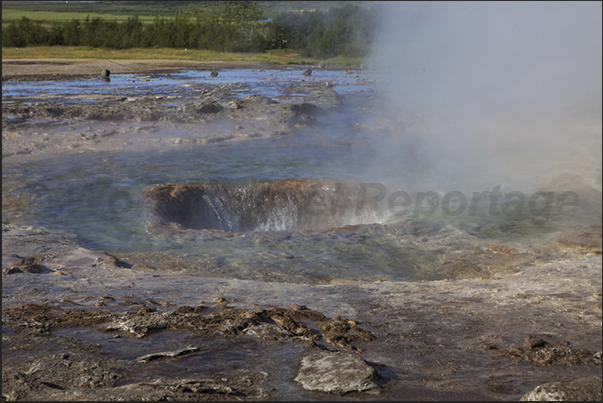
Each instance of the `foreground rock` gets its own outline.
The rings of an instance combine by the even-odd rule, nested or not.
[[[348,353],[342,353],[320,352],[303,358],[300,371],[295,380],[301,384],[307,390],[341,394],[352,392],[360,392],[378,388],[376,370],[360,357],[356,355]]]
[[[602,401],[602,375],[594,376],[583,378],[568,382],[561,382],[549,383],[538,386],[533,390],[522,397],[521,401]]]

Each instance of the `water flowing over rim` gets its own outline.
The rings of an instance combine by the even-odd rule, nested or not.
[[[316,178],[302,178],[300,179],[289,179],[273,182],[260,182],[244,187],[222,184],[173,183],[154,185],[143,192],[148,215],[150,232],[157,232],[163,229],[217,230],[231,232],[308,231],[362,224],[377,223],[378,219],[370,203],[359,203],[359,193],[360,185],[355,182]]]

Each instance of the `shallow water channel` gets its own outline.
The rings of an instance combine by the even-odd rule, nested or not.
[[[337,70],[315,69],[311,77],[306,79],[301,78],[301,68],[291,67],[277,70],[237,69],[221,69],[217,77],[210,78],[210,72],[203,70],[185,70],[173,73],[143,74],[113,74],[106,81],[98,77],[64,81],[40,81],[33,84],[27,81],[3,82],[3,95],[30,98],[34,103],[42,95],[64,102],[97,102],[94,96],[118,93],[123,96],[141,96],[145,95],[164,96],[179,91],[186,91],[191,95],[195,93],[194,84],[205,83],[218,86],[241,85],[246,87],[236,89],[235,93],[240,96],[258,94],[273,98],[283,96],[290,82],[317,81],[336,85],[338,93],[344,95],[375,88],[375,78],[357,70]],[[288,96],[303,96],[303,93],[287,93]]]

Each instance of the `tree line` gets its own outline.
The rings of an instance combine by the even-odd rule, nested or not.
[[[203,11],[191,9],[177,12],[173,18],[157,16],[151,24],[144,24],[136,17],[131,17],[123,22],[111,21],[100,18],[73,19],[66,22],[53,22],[49,25],[23,17],[18,21],[14,21],[2,27],[2,47],[50,46],[87,46],[114,49],[143,48],[158,47],[200,49],[231,52],[260,52],[273,49],[287,49],[301,52],[303,56],[317,58],[330,58],[340,55],[350,57],[363,56],[368,52],[377,23],[376,12],[354,5],[347,5],[326,11],[285,12],[268,21],[262,21],[262,13],[254,2],[240,1],[228,2],[217,2]]]

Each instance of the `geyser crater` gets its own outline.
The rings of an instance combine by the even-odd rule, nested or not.
[[[365,203],[358,198],[360,185],[355,182],[320,179],[289,179],[272,182],[259,182],[243,187],[224,184],[170,183],[151,186],[143,193],[152,232],[170,227],[198,230],[218,230],[232,232],[271,231],[296,231],[317,230],[362,224],[376,223],[380,221],[379,212],[374,209],[372,203]]]

